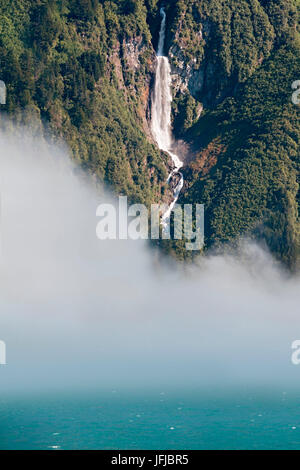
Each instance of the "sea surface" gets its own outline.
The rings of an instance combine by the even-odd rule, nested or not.
[[[114,391],[74,394],[54,394],[41,396],[11,397],[2,398],[0,404],[1,427],[0,432],[0,450],[13,449],[159,449],[300,449],[300,394],[285,392],[265,392],[258,395],[247,392],[231,393],[203,393],[199,391],[170,394],[166,392],[155,392],[147,394]]]

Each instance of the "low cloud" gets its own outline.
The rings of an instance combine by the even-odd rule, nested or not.
[[[299,278],[287,276],[268,253],[252,243],[244,242],[238,255],[212,256],[200,261],[198,266],[186,267],[163,259],[160,252],[149,248],[145,241],[100,241],[96,236],[96,209],[99,203],[113,201],[114,197],[106,190],[96,190],[91,181],[71,162],[66,149],[48,145],[41,137],[32,137],[26,129],[21,136],[0,133],[1,251],[0,280],[0,339],[7,343],[7,366],[0,366],[0,381],[2,390],[18,391],[101,387],[111,389],[124,387],[165,389],[171,387],[277,386],[282,389],[299,386],[300,370],[291,364],[291,342],[300,337],[299,305],[300,301]]]

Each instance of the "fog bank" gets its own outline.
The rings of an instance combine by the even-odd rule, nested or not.
[[[0,366],[0,389],[14,391],[101,387],[111,389],[124,387],[143,388],[155,387],[161,390],[171,387],[277,386],[282,389],[299,386],[300,368],[291,364],[291,342],[300,337],[299,307],[300,303],[299,279],[287,277],[274,262],[270,255],[254,244],[243,243],[243,256],[211,256],[195,267],[185,268],[173,262],[166,263],[159,252],[151,251],[144,241],[99,241],[96,236],[96,209],[99,203],[114,200],[107,190],[98,192],[71,162],[66,149],[49,146],[39,137],[32,138],[26,130],[23,137],[0,134],[1,250],[0,283],[0,339],[7,343],[7,366]]]

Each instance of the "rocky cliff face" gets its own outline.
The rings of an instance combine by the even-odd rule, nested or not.
[[[153,141],[149,126],[150,116],[150,100],[151,86],[155,69],[155,52],[151,43],[146,41],[144,36],[140,35],[132,38],[126,37],[116,42],[114,49],[107,59],[112,66],[117,78],[118,87],[124,94],[128,103],[132,102],[132,100],[136,100],[136,108],[138,115],[142,122],[143,129],[149,140]]]
[[[181,41],[180,36],[181,32],[180,29],[176,31],[175,36],[170,46],[168,55],[170,60],[172,73],[174,93],[189,93],[196,99],[203,88],[204,82],[204,77],[205,73],[202,64],[202,53],[200,56],[195,53],[193,58],[186,54],[186,45],[184,41]],[[204,45],[205,41],[204,36],[208,38],[210,34],[210,29],[209,21],[204,21],[199,25],[200,31],[195,33],[194,41],[200,45],[198,46]]]

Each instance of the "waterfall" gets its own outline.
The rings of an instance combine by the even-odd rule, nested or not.
[[[164,49],[166,21],[166,13],[162,7],[160,13],[162,17],[157,54],[157,61],[155,77],[155,85],[152,99],[151,118],[151,127],[153,136],[159,148],[170,155],[174,164],[174,168],[168,177],[168,183],[174,174],[180,174],[180,181],[174,191],[174,199],[166,212],[162,215],[162,224],[165,226],[170,216],[172,210],[178,198],[183,185],[183,177],[179,170],[184,164],[177,155],[172,150],[174,143],[171,126],[171,105],[172,101],[171,84],[171,71],[168,57],[163,55]]]

